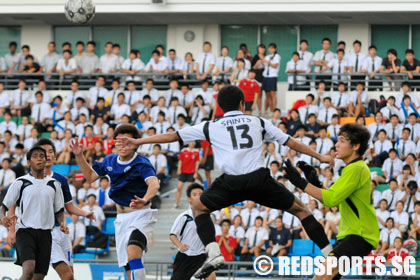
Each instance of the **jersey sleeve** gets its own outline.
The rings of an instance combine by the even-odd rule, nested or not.
[[[174,235],[178,237],[176,238],[179,238],[182,226],[185,222],[186,220],[186,216],[183,214],[182,214],[178,216],[174,222],[170,231],[170,235]]]
[[[345,168],[342,174],[339,178],[328,190],[324,189],[321,189],[322,192],[323,204],[328,207],[332,207],[337,206],[341,203],[355,191],[358,186],[360,179],[361,173],[359,168],[355,165],[351,166],[351,165]]]
[[[3,204],[7,209],[7,210],[11,208],[16,201],[18,200],[20,193],[21,188],[23,184],[24,183],[20,180],[15,180],[17,181],[14,181],[7,191],[5,198],[4,196]]]
[[[63,194],[64,199],[64,203],[66,204],[72,202],[72,197],[69,186],[67,181],[68,180],[63,177],[64,178],[60,178],[59,182],[60,182]]]
[[[177,132],[178,135],[182,144],[186,144],[196,140],[205,140],[206,138],[204,132],[204,125],[208,122],[202,122],[202,123],[184,128],[178,131]]]
[[[106,169],[106,163],[105,165],[106,160],[105,159],[101,162],[95,161],[92,165],[92,169],[95,171],[98,176],[103,176],[107,175]]]
[[[290,138],[290,136],[284,133],[279,129],[274,126],[270,121],[263,119],[259,119],[262,120],[264,123],[264,128],[266,132],[266,136],[267,140],[273,140],[278,142],[282,145],[285,145],[288,141]]]
[[[61,186],[61,184],[57,181],[55,184],[55,190],[54,207],[54,213],[57,213],[64,209],[64,203],[63,192]]]
[[[146,162],[140,166],[140,173],[144,179],[145,183],[150,177],[156,177],[156,174],[154,168],[148,159],[145,159],[148,161]]]

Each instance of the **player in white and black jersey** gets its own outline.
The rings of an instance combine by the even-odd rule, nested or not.
[[[20,279],[44,279],[48,272],[50,261],[52,241],[51,229],[53,229],[56,215],[62,232],[68,233],[68,229],[65,223],[64,214],[64,199],[60,183],[56,180],[44,174],[44,170],[47,158],[46,151],[40,147],[34,147],[27,153],[27,159],[30,166],[30,173],[15,180],[8,190],[0,210],[0,217],[3,225],[10,227],[12,222],[9,217],[5,217],[5,214],[16,202],[18,207],[18,218],[16,228],[16,243],[17,259],[15,264],[22,266],[22,275]]]
[[[180,141],[182,144],[197,140],[206,140],[211,143],[216,162],[223,172],[201,196],[199,201],[193,204],[193,209],[198,235],[205,246],[208,257],[203,265],[195,274],[195,278],[204,278],[223,264],[224,259],[215,240],[215,232],[210,213],[245,200],[252,200],[260,204],[271,208],[285,210],[297,216],[310,237],[321,249],[325,256],[332,250],[322,226],[318,223],[308,209],[284,186],[274,180],[270,175],[270,170],[263,167],[259,159],[263,144],[267,140],[276,141],[297,151],[318,159],[322,162],[330,162],[332,157],[319,154],[304,144],[293,139],[274,126],[271,122],[261,118],[244,114],[244,94],[240,89],[234,86],[226,86],[218,93],[218,104],[225,113],[223,117],[216,121],[209,121],[179,130],[175,133],[169,133],[138,139],[123,137],[117,137],[117,143],[121,145],[155,143],[162,143]]]
[[[172,277],[171,280],[177,280],[190,279],[193,275],[201,266],[206,259],[205,248],[198,235],[194,221],[194,217],[192,207],[186,211],[180,214],[175,220],[170,232],[170,240],[179,250],[175,257]],[[186,193],[191,206],[195,200],[199,200],[201,195],[204,191],[204,187],[195,183],[188,187]],[[215,274],[214,273],[205,280],[216,279]]]

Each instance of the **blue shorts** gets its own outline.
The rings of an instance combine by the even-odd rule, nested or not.
[[[265,77],[263,78],[263,82],[262,89],[265,91],[277,91],[277,77]]]

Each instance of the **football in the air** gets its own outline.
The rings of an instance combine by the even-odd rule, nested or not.
[[[95,4],[93,0],[67,0],[65,6],[65,15],[68,20],[74,24],[85,24],[89,22],[94,16],[95,14]]]

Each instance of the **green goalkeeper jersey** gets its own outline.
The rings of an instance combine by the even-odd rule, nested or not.
[[[338,206],[341,217],[339,224],[339,231],[337,237],[338,240],[342,239],[349,235],[358,235],[363,238],[375,248],[379,245],[379,228],[375,210],[372,201],[372,183],[370,177],[370,170],[364,161],[360,157],[346,166],[343,170],[342,174],[336,182],[328,189],[322,189],[323,202],[325,206],[330,207]]]

